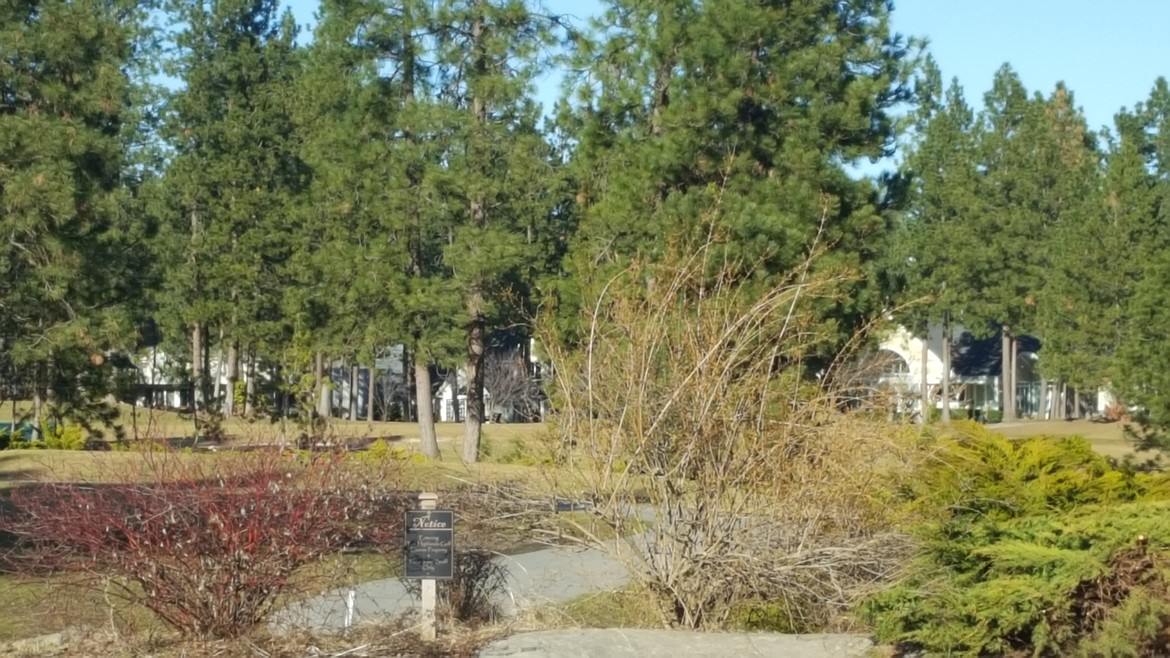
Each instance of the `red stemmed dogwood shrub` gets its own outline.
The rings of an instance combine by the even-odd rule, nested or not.
[[[99,588],[146,608],[184,636],[201,639],[238,637],[265,620],[284,596],[313,585],[297,573],[326,555],[348,549],[386,549],[399,539],[404,498],[390,484],[386,470],[368,463],[354,464],[335,454],[296,459],[276,452],[260,451],[206,456],[168,452],[110,456],[131,459],[110,459],[104,483],[53,483],[15,490],[8,510],[0,514],[0,529],[13,539],[9,565],[23,572],[70,574],[65,583]]]

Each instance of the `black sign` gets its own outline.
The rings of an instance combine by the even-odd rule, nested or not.
[[[452,579],[454,560],[453,533],[453,510],[407,510],[405,520],[406,544],[405,578],[418,579]]]

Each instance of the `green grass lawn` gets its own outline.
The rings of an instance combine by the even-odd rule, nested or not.
[[[1125,435],[1125,424],[1120,422],[1101,422],[1086,420],[1049,420],[1047,421],[1020,421],[987,426],[992,430],[1010,438],[1021,438],[1039,436],[1079,436],[1089,441],[1097,451],[1106,456],[1119,459],[1135,454],[1131,444]],[[1152,452],[1135,455],[1142,461],[1153,457]]]
[[[438,424],[442,458],[428,461],[414,455],[418,432],[416,424],[334,421],[337,436],[384,438],[395,457],[374,463],[398,470],[390,475],[403,489],[443,491],[496,482],[543,487],[560,472],[540,458],[548,428],[542,425],[485,425],[486,460],[472,465],[459,462],[462,424]],[[81,626],[100,629],[113,623],[141,629],[154,623],[146,612],[105,600],[99,592],[66,593],[47,581],[0,574],[0,642]],[[0,490],[27,481],[108,481],[122,460],[143,460],[148,452],[79,452],[36,450],[0,451]],[[558,607],[552,613],[569,625],[656,625],[658,617],[644,607],[644,598],[633,590],[586,597]],[[1121,458],[1131,452],[1122,424],[1084,421],[1023,421],[988,427],[1011,438],[1034,436],[1082,436],[1104,455]],[[398,560],[381,554],[337,556],[307,570],[305,577],[334,586],[396,576],[401,566]],[[136,415],[129,407],[123,408],[123,419],[143,423],[159,436],[178,437],[194,428],[173,412]],[[233,419],[227,422],[238,436],[254,440],[277,435],[274,424]],[[223,459],[224,453],[181,455],[182,459]],[[565,534],[575,534],[575,528],[565,526]]]
[[[129,438],[173,440],[194,436],[195,424],[191,418],[173,411],[162,411],[123,404],[119,404],[119,423]],[[379,438],[410,441],[419,439],[418,423],[402,422],[373,422],[331,419],[326,434],[340,437],[353,438]],[[298,427],[291,419],[285,422],[272,422],[267,419],[251,420],[235,417],[224,419],[224,430],[231,440],[251,442],[276,442],[284,434],[291,438],[299,432]],[[543,424],[526,423],[522,424],[484,424],[483,429],[486,438],[502,443],[513,440],[527,441],[548,430]],[[440,443],[457,443],[462,439],[464,428],[463,423],[436,423],[436,432]],[[12,403],[0,404],[0,422],[12,422],[14,414]],[[17,403],[16,414],[23,416],[31,413],[30,403]]]

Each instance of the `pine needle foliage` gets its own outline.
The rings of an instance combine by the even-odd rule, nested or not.
[[[862,608],[880,640],[933,654],[957,655],[1112,656],[1162,655],[1170,646],[1170,594],[1167,589],[1170,561],[1170,502],[1164,477],[1118,470],[1080,438],[1038,438],[1011,441],[972,424],[961,424],[955,434],[940,439],[930,458],[898,485],[922,549],[899,585],[872,598]]]

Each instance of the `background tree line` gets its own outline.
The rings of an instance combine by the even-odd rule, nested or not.
[[[425,453],[438,454],[430,406],[435,369],[465,368],[469,392],[463,459],[478,457],[487,351],[496,339],[525,340],[538,313],[557,323],[566,342],[582,338],[577,305],[619,272],[687,245],[700,246],[715,272],[768,288],[804,264],[850,275],[846,291],[818,302],[819,321],[836,339],[804,358],[825,363],[854,331],[908,300],[927,298],[900,319],[918,327],[943,318],[977,330],[1042,338],[1044,375],[1089,390],[1106,381],[1158,426],[1170,417],[1159,347],[1165,343],[1162,197],[1167,183],[1166,83],[1159,81],[1148,101],[1118,114],[1115,129],[1098,135],[1087,128],[1067,89],[1031,96],[1006,66],[976,113],[955,82],[948,89],[918,43],[890,32],[890,4],[880,0],[792,2],[781,0],[609,0],[603,17],[585,26],[526,0],[323,0],[311,32],[303,33],[276,0],[210,0],[143,3],[126,0],[17,0],[0,9],[0,230],[0,355],[11,395],[85,412],[120,380],[111,374],[138,350],[156,345],[180,360],[201,409],[238,413],[235,386],[245,371],[266,373],[283,396],[327,416],[329,364],[372,365],[388,345],[405,345]],[[536,84],[554,68],[566,78],[561,101],[546,113],[536,100]],[[905,144],[898,171],[864,178],[853,167],[893,156]],[[228,368],[226,392],[207,375],[213,359]],[[243,404],[257,406],[259,391],[245,391]]]

